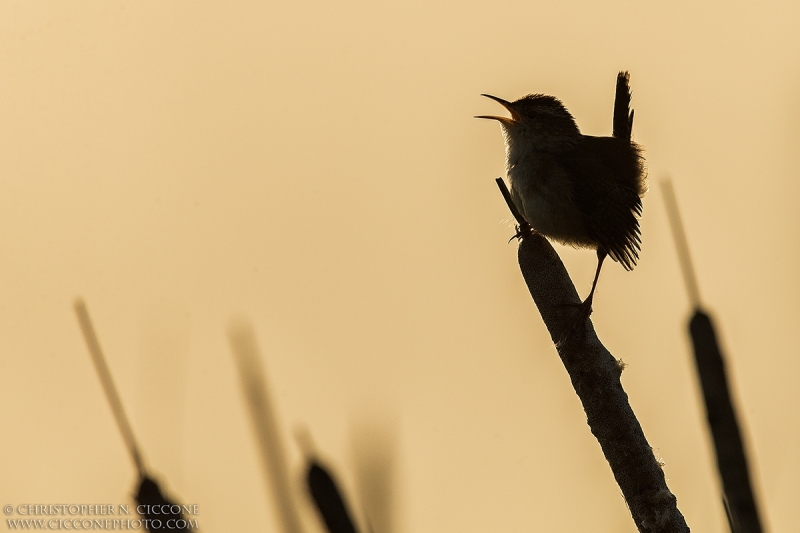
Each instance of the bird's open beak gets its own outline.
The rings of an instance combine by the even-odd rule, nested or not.
[[[511,118],[505,117],[485,115],[474,117],[478,118],[496,120],[504,124],[511,124],[520,119],[519,113],[515,111],[512,103],[495,96],[487,94],[482,94],[482,96],[489,98],[503,105],[511,114]]]

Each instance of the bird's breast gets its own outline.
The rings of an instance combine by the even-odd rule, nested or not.
[[[525,154],[508,154],[507,172],[511,185],[512,197],[526,219],[536,231],[561,243],[582,247],[596,246],[595,242],[589,237],[585,228],[583,217],[573,200],[573,184],[567,172],[546,154],[531,151]]]

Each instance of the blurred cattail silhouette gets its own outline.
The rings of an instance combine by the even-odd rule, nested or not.
[[[283,533],[302,533],[303,531],[292,494],[285,452],[276,416],[270,397],[264,371],[260,359],[254,333],[251,326],[243,322],[236,322],[229,327],[229,339],[239,373],[243,394],[260,451],[264,475],[275,503]]]
[[[670,180],[662,180],[661,185],[683,276],[693,313],[689,323],[689,331],[693,346],[697,371],[702,391],[708,424],[712,435],[719,473],[724,493],[723,501],[732,533],[760,533],[762,528],[753,492],[745,450],[729,388],[724,359],[711,318],[702,309],[698,287],[673,187]]]
[[[189,522],[184,519],[180,507],[165,496],[158,484],[148,473],[123,407],[101,349],[98,339],[91,322],[86,305],[81,299],[75,299],[74,309],[86,343],[99,378],[115,419],[138,474],[138,486],[135,496],[138,506],[144,506],[142,515],[145,520],[145,526],[148,531],[168,531],[187,532],[191,531]]]
[[[315,503],[317,509],[327,528],[330,533],[358,533],[344,499],[334,479],[325,466],[316,459],[309,458],[306,476],[307,487]]]
[[[395,432],[392,426],[387,425],[386,417],[361,419],[351,430],[351,453],[355,466],[356,489],[371,533],[393,533],[395,528],[394,520],[395,496],[394,492],[395,462]]]
[[[74,309],[88,349],[113,415],[133,462],[140,477],[144,477],[145,473],[144,463],[134,436],[104,357],[90,319],[86,305],[80,298],[74,302]]]
[[[325,525],[329,533],[359,533],[352,516],[343,493],[330,470],[322,461],[315,450],[308,432],[304,429],[297,429],[295,435],[305,457],[305,480],[306,488],[313,501],[319,516]]]
[[[143,510],[142,515],[146,520],[145,524],[149,532],[158,531],[176,531],[182,533],[187,533],[191,531],[189,523],[184,517],[181,511],[181,507],[165,496],[157,482],[152,478],[146,475],[141,478],[135,498],[139,509]]]

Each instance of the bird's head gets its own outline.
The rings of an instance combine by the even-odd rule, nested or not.
[[[485,94],[481,95],[502,104],[510,113],[511,117],[484,115],[475,117],[499,121],[503,129],[507,142],[510,146],[520,142],[531,143],[544,151],[565,143],[570,143],[575,139],[580,137],[580,132],[574,118],[557,98],[540,94],[532,94],[512,102],[507,101],[495,96]]]

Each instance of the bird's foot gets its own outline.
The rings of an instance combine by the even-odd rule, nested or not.
[[[574,334],[583,328],[593,311],[592,305],[593,295],[590,295],[587,299],[580,303],[568,303],[560,304],[566,307],[570,307],[577,308],[578,310],[574,317],[572,324],[562,338],[558,341],[557,346],[561,346],[571,339]]]
[[[515,226],[516,234],[509,239],[509,243],[516,239],[520,241],[524,238],[529,235],[537,233],[529,223],[525,222],[524,224],[520,224]]]

